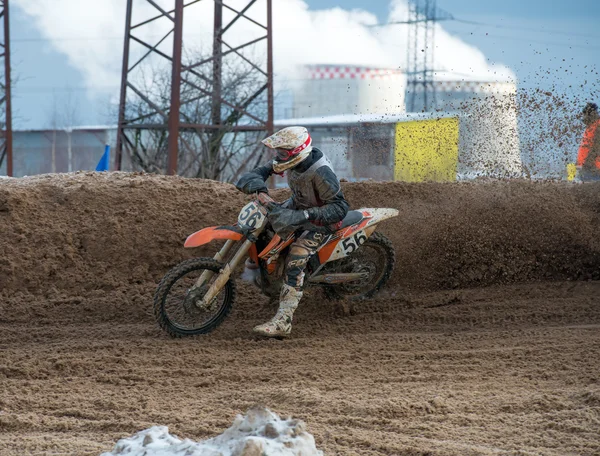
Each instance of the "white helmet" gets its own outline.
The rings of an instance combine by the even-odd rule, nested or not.
[[[276,173],[281,173],[296,166],[307,158],[310,154],[312,150],[312,140],[306,128],[304,127],[295,126],[282,129],[261,142],[266,146],[275,150],[276,156],[273,162],[273,168]]]

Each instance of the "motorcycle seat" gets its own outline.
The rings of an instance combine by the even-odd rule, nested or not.
[[[342,229],[350,226],[360,222],[363,218],[364,217],[361,211],[349,211],[346,216],[342,221],[340,226],[339,229]]]

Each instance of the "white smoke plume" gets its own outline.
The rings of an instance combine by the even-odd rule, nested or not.
[[[277,0],[273,2],[275,72],[292,80],[298,64],[342,64],[376,66],[403,69],[406,63],[407,26],[368,27],[378,22],[375,14],[362,10],[346,10],[341,7],[325,10],[311,11],[304,0]],[[49,40],[56,49],[66,55],[70,63],[82,73],[91,93],[114,93],[120,82],[126,2],[122,0],[83,1],[79,0],[15,0],[13,4],[29,15],[43,36]],[[497,80],[516,79],[511,70],[502,65],[489,64],[484,54],[451,34],[438,23],[436,31],[435,67],[445,71],[437,77],[446,79]],[[184,40],[188,49],[195,48],[210,50],[212,33],[212,2],[202,1],[186,9],[184,25]],[[250,37],[258,37],[265,32],[258,27],[243,20],[237,30],[226,37],[232,46]],[[163,19],[135,32],[142,38],[157,41],[173,24]],[[407,15],[407,0],[391,0],[388,21],[406,20]],[[133,23],[156,15],[156,11],[147,1],[137,1]],[[265,0],[260,0],[248,11],[248,15],[262,22]],[[166,11],[173,8],[173,0],[156,0]],[[247,0],[227,2],[240,10]],[[131,63],[144,51],[141,47],[133,52]],[[172,41],[166,40],[162,48],[168,50]],[[225,21],[232,17],[229,11],[225,16]]]

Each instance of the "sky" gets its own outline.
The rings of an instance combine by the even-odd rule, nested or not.
[[[485,77],[516,78],[520,88],[566,93],[575,104],[582,104],[589,99],[600,101],[598,68],[600,64],[600,0],[516,1],[438,0],[438,5],[459,20],[440,22],[436,34],[436,64],[459,73],[469,73],[477,80]],[[14,90],[14,124],[17,129],[72,125],[114,124],[114,102],[118,95],[124,21],[124,0],[106,0],[99,2],[76,0],[16,0],[11,3],[11,23]],[[366,27],[391,20],[401,20],[406,9],[405,0],[276,0],[275,5],[275,63],[278,74],[288,73],[295,63],[346,63],[403,67],[405,60],[406,26]],[[186,21],[201,30],[204,19],[200,12]]]
[[[513,0],[491,1],[469,0],[437,0],[438,7],[452,14],[456,19],[482,23],[488,25],[476,25],[455,21],[445,21],[443,25],[445,29],[481,50],[490,61],[503,63],[517,73],[521,83],[536,83],[535,73],[539,70],[547,67],[556,68],[556,62],[568,61],[563,66],[570,65],[576,76],[584,73],[579,67],[595,63],[600,65],[600,26],[600,1],[594,0],[551,1],[543,0]],[[309,4],[314,7],[325,8],[334,7],[343,3],[345,8],[361,8],[366,2],[358,0],[347,0],[343,2],[332,0],[308,0]],[[370,0],[368,9],[377,15],[380,22],[385,22],[389,7],[389,0]],[[571,78],[557,78],[557,83],[568,84]]]

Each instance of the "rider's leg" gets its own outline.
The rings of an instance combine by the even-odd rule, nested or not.
[[[280,298],[280,305],[277,314],[268,322],[262,325],[255,327],[254,331],[262,335],[273,337],[280,337],[289,335],[291,332],[293,315],[303,294],[302,289],[304,281],[305,271],[306,266],[310,258],[317,250],[324,240],[324,235],[320,233],[306,231],[291,245],[286,268],[286,276],[284,284],[282,287]]]

